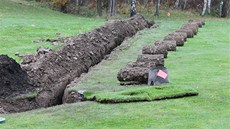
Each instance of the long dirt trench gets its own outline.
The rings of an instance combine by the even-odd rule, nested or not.
[[[150,28],[153,24],[144,19],[144,17],[140,15],[135,15],[135,16],[125,20],[121,20],[109,22],[99,28],[95,29],[90,32],[74,37],[69,37],[63,40],[66,42],[60,48],[58,51],[53,51],[42,53],[36,53],[35,55],[25,56],[21,66],[24,71],[26,71],[28,77],[31,82],[35,88],[40,90],[35,98],[20,99],[16,100],[15,99],[3,100],[0,99],[0,108],[7,112],[17,112],[29,110],[37,108],[54,106],[55,105],[62,104],[63,95],[67,85],[71,83],[75,78],[80,77],[82,73],[88,73],[89,68],[97,64],[104,59],[104,57],[113,51],[113,49],[120,45],[126,38],[135,35],[138,31],[146,28]]]

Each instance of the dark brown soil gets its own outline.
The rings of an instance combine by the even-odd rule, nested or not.
[[[13,59],[5,55],[0,55],[0,93],[0,99],[11,98],[17,96],[17,95],[26,93],[33,90],[34,88],[30,81],[29,80],[25,71],[23,71],[18,63]]]
[[[165,40],[161,42],[155,42],[155,44],[165,44],[163,45],[167,46],[167,51],[176,51],[176,41],[174,40]]]
[[[147,84],[148,80],[148,77],[149,69],[153,67],[160,66],[164,66],[164,55],[162,54],[153,55],[145,54],[141,54],[143,55],[139,55],[136,62],[132,62],[128,63],[126,67],[120,70],[117,75],[117,78],[121,83],[126,82],[127,84],[130,83],[143,84]]]
[[[187,28],[188,29],[180,29],[175,32],[183,32],[187,34],[187,38],[193,38],[194,34],[194,33],[191,29]]]
[[[184,39],[184,41],[187,41],[187,33],[183,32],[172,32],[174,33],[170,33],[169,35],[176,36],[182,36]]]
[[[156,63],[154,62],[130,62],[126,65],[129,67],[140,67],[149,68],[156,67]]]
[[[148,45],[143,47],[142,50],[142,54],[153,54],[151,55],[158,54],[163,54],[165,59],[166,58],[167,58],[168,53],[167,48],[167,46],[163,44],[155,44],[151,45]]]
[[[199,20],[189,20],[189,23],[195,23],[200,27],[204,26],[203,25],[203,21]]]
[[[130,67],[128,66],[120,70],[117,76],[117,79],[122,82],[137,82],[147,84],[148,78],[148,76],[149,68],[145,67]]]
[[[24,98],[22,99],[8,99],[0,100],[1,104],[0,102],[0,114],[5,114],[10,113],[21,112],[30,110],[35,109],[39,107],[35,100],[33,99],[35,98],[28,99],[30,98]]]
[[[137,59],[137,62],[153,62],[157,65],[155,66],[164,66],[164,55],[162,54],[157,54],[153,55],[147,54],[141,54],[143,55],[139,55]]]
[[[184,37],[180,35],[168,35],[163,39],[166,40],[175,40],[176,41],[176,45],[179,46],[184,46]]]
[[[181,29],[187,29],[192,30],[194,35],[197,35],[198,31],[198,27],[197,24],[193,23],[189,23],[187,24],[182,26]]]

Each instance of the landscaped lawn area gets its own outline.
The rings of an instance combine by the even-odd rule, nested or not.
[[[161,86],[164,87],[172,87],[178,89],[192,89],[198,92],[199,96],[158,101],[111,104],[102,104],[97,102],[89,101],[70,104],[65,104],[45,109],[39,109],[22,113],[0,115],[0,117],[4,117],[7,119],[5,123],[0,124],[0,129],[152,129],[156,128],[169,129],[188,129],[192,128],[203,129],[228,129],[230,126],[229,122],[230,114],[230,87],[230,22],[225,19],[207,18],[205,27],[199,29],[198,35],[190,39],[186,42],[184,47],[177,47],[177,52],[169,52],[168,58],[165,61],[165,65],[168,69],[171,83]],[[44,14],[45,9],[40,8],[34,9],[30,6],[18,4],[18,8],[22,8],[21,10],[8,8],[16,5],[6,0],[1,0],[0,3],[8,6],[0,6],[0,21],[1,25],[0,30],[0,54],[8,54],[18,60],[20,59],[13,56],[16,51],[21,53],[32,52],[41,45],[31,41],[42,38],[50,38],[55,37],[55,32],[60,32],[65,36],[75,35],[92,29],[103,24],[106,20],[94,18],[84,18],[58,13],[50,10],[48,14]],[[135,91],[145,91],[152,90],[156,87],[150,87],[146,85],[138,85],[134,87],[128,87],[120,86],[116,77],[119,70],[125,66],[128,62],[136,60],[137,55],[141,54],[141,48],[145,45],[153,43],[157,40],[162,40],[167,34],[176,30],[190,18],[186,17],[176,18],[171,18],[161,17],[154,20],[161,26],[157,28],[146,29],[140,32],[133,37],[125,41],[130,47],[121,51],[117,51],[111,60],[105,60],[96,66],[74,87],[70,90],[84,90],[94,92],[96,96],[102,92],[106,93],[108,92],[116,96],[116,92]]]

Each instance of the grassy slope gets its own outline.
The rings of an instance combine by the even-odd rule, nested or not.
[[[63,36],[70,36],[85,32],[97,27],[103,24],[105,20],[93,18],[86,18],[73,16],[57,12],[47,9],[32,6],[35,4],[26,2],[23,0],[1,0],[0,3],[0,54],[7,54],[12,57],[20,61],[20,59],[14,56],[15,52],[19,52],[23,55],[27,52],[35,52],[37,48],[41,46],[48,47],[54,47],[48,43],[33,43],[33,41],[41,39],[53,38],[57,38],[55,34],[57,32],[61,32]]]
[[[229,66],[230,62],[229,57],[229,35],[227,34],[229,30],[228,25],[230,23],[219,21],[207,21],[207,24],[204,28],[200,29],[199,35],[192,39],[190,39],[184,47],[179,49],[177,53],[170,53],[169,57],[166,61],[166,65],[169,69],[172,82],[170,85],[174,85],[183,87],[191,86],[199,91],[199,97],[194,97],[162,101],[152,102],[133,103],[117,104],[99,104],[95,102],[87,102],[65,105],[18,114],[4,115],[7,119],[7,123],[0,125],[4,128],[76,128],[110,128],[124,128],[128,129],[139,128],[216,128],[229,128],[229,110],[230,106],[229,99]],[[94,84],[94,80],[90,76],[86,84],[90,83]],[[161,29],[155,31],[165,33],[164,26],[161,26]],[[149,36],[140,35],[139,38],[143,38],[143,42]],[[108,75],[99,74],[96,76],[101,76],[101,80],[103,81],[103,77]],[[110,64],[105,64],[100,67],[109,67]],[[163,25],[169,23],[161,21]],[[94,75],[99,72],[101,71],[96,71]],[[106,84],[110,82],[101,82]],[[146,30],[150,32],[154,30]],[[151,33],[154,37],[155,33]]]
[[[230,127],[229,120],[230,115],[229,111],[230,105],[229,101],[230,67],[230,45],[229,22],[210,19],[205,27],[199,30],[199,35],[192,39],[189,39],[185,46],[177,49],[179,51],[170,53],[169,57],[166,61],[166,66],[169,70],[172,82],[166,86],[189,87],[194,88],[199,92],[199,96],[195,97],[170,100],[150,102],[115,104],[101,104],[94,102],[85,102],[58,106],[46,109],[41,109],[18,114],[4,115],[0,115],[7,118],[7,122],[0,125],[3,128],[16,129],[35,128],[47,129],[54,128],[84,128],[88,129],[103,128],[123,128],[127,129],[140,128],[211,128],[226,128]],[[119,87],[116,79],[116,75],[119,69],[123,67],[127,62],[135,60],[141,49],[144,44],[149,44],[155,40],[163,38],[166,34],[178,28],[186,19],[177,20],[171,19],[160,19],[161,25],[159,29],[148,29],[141,32],[136,36],[125,43],[132,44],[131,48],[120,52],[115,60],[102,62],[99,66],[95,67],[76,89],[82,89],[86,87],[86,90],[109,91],[117,91],[129,88]],[[147,88],[143,86],[140,88]]]

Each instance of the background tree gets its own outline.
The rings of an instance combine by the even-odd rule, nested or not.
[[[110,10],[110,1],[106,0],[101,1],[103,2],[102,7],[104,9],[106,14],[108,14]]]
[[[180,0],[176,0],[174,8],[175,7],[177,10],[179,7]]]
[[[230,19],[230,0],[224,0],[223,9],[222,17],[229,17]]]
[[[183,10],[185,10],[187,6],[187,0],[184,0],[183,6]]]
[[[204,16],[206,11],[207,5],[207,0],[204,0],[203,9],[201,15],[202,16]]]
[[[99,16],[102,16],[102,0],[97,0],[97,11]]]
[[[110,16],[114,16],[116,13],[116,0],[110,0]]]
[[[132,16],[136,15],[137,11],[136,10],[136,0],[132,0],[131,3],[131,12],[130,16],[132,17]]]
[[[211,0],[208,0],[208,14],[212,13],[211,12]]]
[[[221,18],[222,14],[223,6],[224,2],[225,1],[221,0],[220,3],[220,8],[219,15]]]
[[[52,1],[55,5],[60,7],[60,11],[66,13],[67,13],[67,2],[68,4],[69,0],[52,0]]]
[[[204,16],[206,12],[211,15],[214,16],[229,17],[230,7],[230,0],[166,0],[162,1],[158,0],[37,0],[35,1],[42,2],[46,2],[51,3],[53,8],[62,12],[76,14],[84,15],[85,16],[93,16],[97,15],[101,16],[106,14],[106,16],[113,16],[117,14],[115,13],[118,13],[126,15],[130,13],[133,13],[130,15],[134,15],[137,11],[136,8],[144,9],[148,7],[156,6],[156,9],[154,13],[155,16],[159,16],[159,11],[160,5],[164,7],[170,7],[174,6],[177,9],[193,11],[194,10],[197,12],[201,12],[201,15]],[[131,8],[134,7],[134,9],[131,9],[131,12],[129,12],[130,8],[130,3],[134,1],[137,4],[131,4]],[[169,10],[164,10],[167,11]]]
[[[160,4],[160,0],[156,0],[155,4],[156,2],[156,11],[154,15],[157,16],[159,16],[159,12]]]

